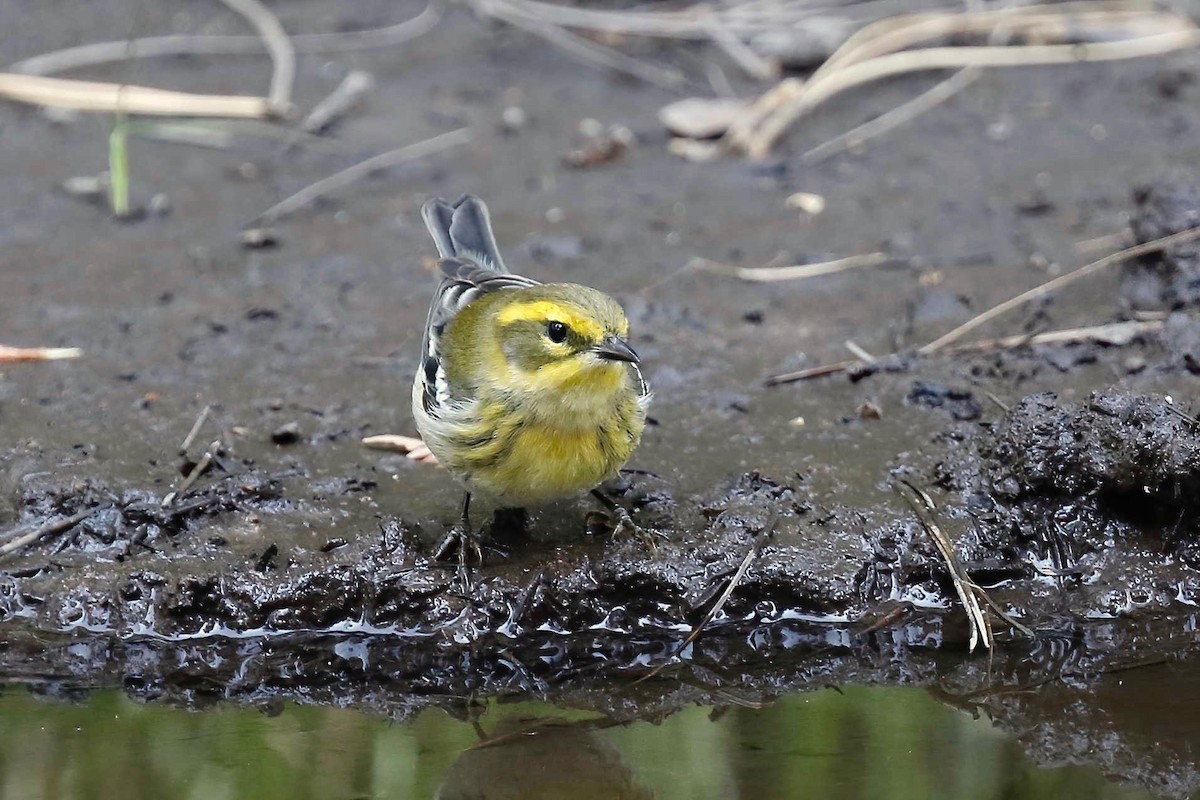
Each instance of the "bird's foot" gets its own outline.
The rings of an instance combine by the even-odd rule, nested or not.
[[[435,560],[448,561],[457,557],[457,578],[465,593],[470,588],[470,571],[472,566],[482,567],[483,557],[480,536],[461,525],[457,525],[447,533],[434,555]]]
[[[667,541],[667,537],[660,531],[640,527],[632,519],[628,511],[617,504],[608,513],[602,512],[593,512],[588,515],[588,528],[591,533],[607,529],[610,533],[612,540],[632,539],[640,543],[644,548],[652,553],[656,553],[659,541]]]

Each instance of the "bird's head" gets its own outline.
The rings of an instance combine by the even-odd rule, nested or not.
[[[638,364],[640,358],[627,342],[629,324],[619,304],[606,294],[584,286],[569,284],[547,284],[510,291],[495,315],[496,339],[509,366],[525,385],[532,389],[565,391],[576,388],[598,391],[608,387],[615,391],[627,377],[629,364]]]

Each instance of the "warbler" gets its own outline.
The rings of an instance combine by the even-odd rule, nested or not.
[[[613,533],[629,533],[648,539],[625,510],[595,487],[617,473],[639,443],[652,393],[640,374],[638,354],[628,344],[629,324],[620,305],[608,295],[583,285],[541,282],[509,272],[498,251],[485,203],[468,194],[452,204],[436,198],[424,204],[422,215],[438,249],[440,278],[425,325],[422,356],[412,388],[412,410],[418,430],[432,454],[465,489],[460,521],[437,551],[440,559],[457,550],[461,566],[468,548],[481,560],[479,541],[469,522],[471,497],[480,495],[499,507],[518,508],[542,504],[588,490],[617,518]]]

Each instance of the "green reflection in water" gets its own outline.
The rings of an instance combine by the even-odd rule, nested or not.
[[[0,794],[3,798],[80,800],[192,798],[199,800],[294,798],[612,798],[702,799],[707,798],[1028,798],[1134,798],[1148,795],[1107,782],[1096,771],[1079,768],[1044,770],[1029,765],[1016,745],[986,722],[941,705],[919,689],[853,687],[789,696],[761,710],[690,708],[659,721],[616,726],[589,713],[564,711],[538,703],[491,704],[477,727],[434,709],[409,724],[396,724],[356,710],[288,705],[277,717],[235,706],[195,712],[133,702],[118,692],[98,692],[81,705],[38,699],[15,687],[0,696]],[[489,746],[477,747],[481,730],[489,737]]]

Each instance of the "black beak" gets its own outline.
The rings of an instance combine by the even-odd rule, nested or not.
[[[625,341],[614,335],[609,334],[604,337],[600,344],[595,347],[594,351],[600,359],[629,362],[636,364],[640,361],[639,357],[636,353]]]

